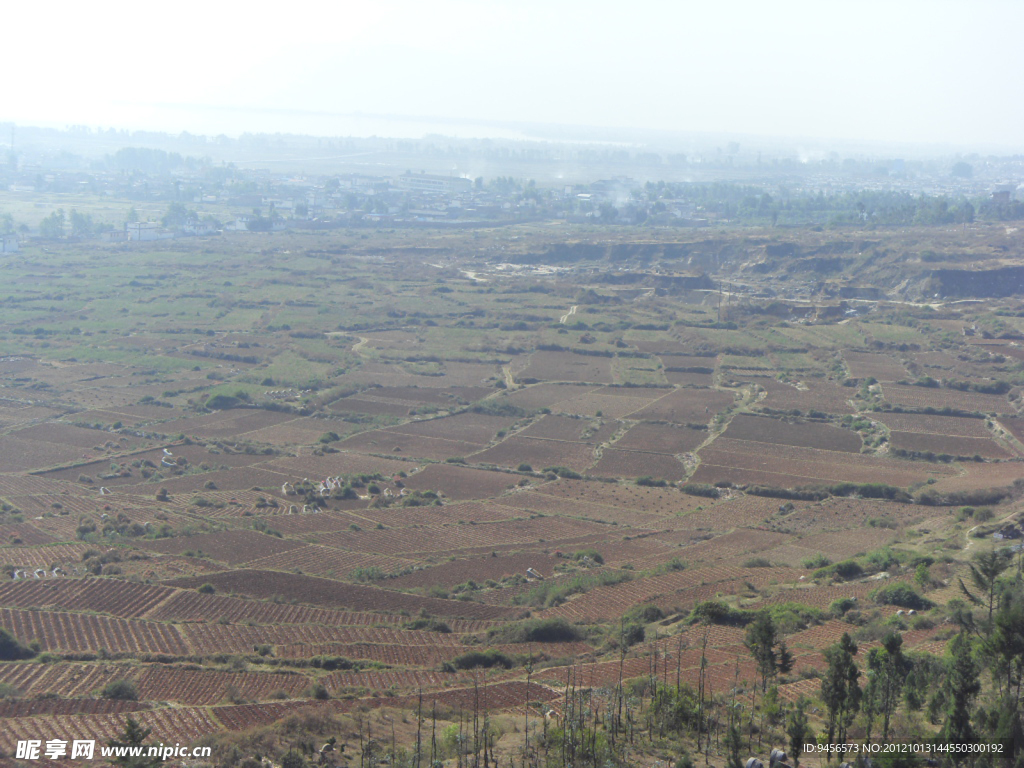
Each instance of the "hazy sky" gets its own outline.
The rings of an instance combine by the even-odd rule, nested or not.
[[[6,5],[0,63],[5,76],[0,119],[31,124],[79,124],[211,133],[271,132],[372,133],[378,124],[251,110],[287,110],[597,126],[949,144],[972,148],[1024,149],[1024,45],[1024,3],[1020,0],[866,0],[676,1],[443,0],[306,3],[173,2],[18,2]]]

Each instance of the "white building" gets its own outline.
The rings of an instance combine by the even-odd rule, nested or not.
[[[402,189],[425,192],[446,193],[460,193],[469,192],[472,188],[473,183],[470,179],[452,176],[433,175],[424,173],[418,174],[406,173],[396,178],[396,186]]]
[[[160,228],[158,224],[154,222],[130,222],[125,224],[125,229],[131,241],[153,241],[173,238],[174,234],[169,230]]]
[[[0,253],[17,253],[19,250],[19,241],[17,237],[13,235],[4,235],[0,237]]]

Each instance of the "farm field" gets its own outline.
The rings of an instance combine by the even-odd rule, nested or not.
[[[926,307],[866,298],[859,314],[829,284],[815,303],[756,292],[718,307],[718,254],[763,250],[779,232],[754,233],[740,244],[714,231],[682,232],[694,270],[657,248],[642,259],[535,268],[531,261],[560,252],[547,229],[511,222],[492,231],[375,229],[270,234],[259,248],[193,238],[125,249],[104,246],[85,260],[71,241],[6,261],[0,327],[0,626],[18,651],[0,662],[0,750],[46,726],[109,739],[130,713],[162,739],[233,739],[254,730],[328,723],[353,750],[372,721],[376,745],[395,727],[409,745],[419,710],[437,707],[439,733],[486,711],[513,741],[511,725],[543,735],[581,687],[605,705],[620,682],[647,718],[654,684],[709,685],[718,704],[734,693],[747,702],[758,671],[746,642],[747,627],[770,615],[796,662],[769,682],[787,708],[806,695],[819,711],[826,650],[849,632],[867,655],[889,631],[901,631],[909,658],[944,657],[972,561],[1024,538],[1022,378],[1007,338],[981,338],[963,329],[1016,327],[1018,303],[1013,297]],[[28,277],[46,274],[75,313],[52,311]],[[160,296],[136,283],[160,273]],[[75,283],[62,277],[71,259],[84,277]],[[584,225],[562,239],[592,237]],[[118,700],[114,682],[132,693]]]

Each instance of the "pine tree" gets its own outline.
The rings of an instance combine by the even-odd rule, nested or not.
[[[810,732],[807,715],[806,716],[807,699],[801,696],[790,715],[786,730],[789,741],[790,756],[792,756],[795,766],[799,766],[799,758],[803,751],[803,747]]]
[[[822,699],[828,711],[827,725],[828,729],[827,737],[830,744],[835,743],[837,735],[839,743],[845,741],[846,731],[860,705],[861,691],[858,682],[860,672],[853,658],[859,649],[848,633],[844,633],[840,641],[825,651],[828,668],[821,684]]]
[[[783,653],[783,661],[787,669],[781,671],[788,671],[792,666],[792,656],[780,642],[777,629],[770,615],[766,612],[761,612],[747,630],[744,643],[754,659],[762,681],[762,693],[766,692],[768,680],[775,677],[780,670],[780,649]]]
[[[976,735],[972,726],[969,707],[972,700],[980,691],[979,669],[972,656],[970,641],[966,633],[962,632],[953,640],[950,647],[951,657],[947,665],[947,675],[946,684],[949,706],[941,740],[947,743],[970,744],[976,740]]]

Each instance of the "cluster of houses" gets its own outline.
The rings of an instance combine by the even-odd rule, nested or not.
[[[208,236],[225,232],[275,232],[290,228],[315,229],[378,223],[410,225],[425,224],[469,225],[481,222],[563,220],[583,222],[628,224],[642,222],[680,226],[702,226],[709,222],[693,201],[672,198],[670,184],[653,188],[627,176],[614,176],[582,185],[563,184],[543,186],[513,178],[472,179],[455,172],[446,175],[407,171],[390,177],[354,173],[323,177],[298,176],[253,169],[192,169],[159,175],[74,171],[48,172],[26,165],[13,172],[0,170],[0,182],[13,192],[72,194],[76,192],[145,203],[150,210],[154,202],[191,209],[188,216],[174,221],[135,221],[105,229],[98,227],[76,237],[96,237],[109,242],[147,242],[186,236]],[[18,234],[0,235],[0,254],[16,253],[23,242],[40,235],[23,225]],[[988,183],[987,190],[997,202],[1011,202],[1022,196],[1015,182]],[[804,179],[804,190],[820,183],[823,194],[830,187],[828,179],[814,179],[813,174]],[[899,183],[899,177],[885,179],[887,185]]]

